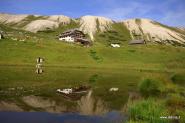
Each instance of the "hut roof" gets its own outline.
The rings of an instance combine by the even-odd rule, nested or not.
[[[77,38],[76,42],[80,42],[82,44],[87,45],[91,45],[91,41],[87,39],[83,38]]]
[[[91,42],[91,41],[85,38],[77,38],[77,41],[87,42]]]
[[[73,28],[75,29],[72,29],[65,31],[58,36],[65,36],[74,34],[76,32],[81,32],[81,34],[86,35],[84,33],[77,28]]]
[[[131,44],[144,44],[145,42],[145,40],[132,40],[128,43]]]
[[[66,31],[62,32],[65,33],[72,33],[76,31],[80,31],[81,32],[78,28],[73,28],[75,29],[70,29]]]

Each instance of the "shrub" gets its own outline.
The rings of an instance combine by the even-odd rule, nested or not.
[[[146,97],[153,96],[157,96],[161,93],[162,87],[163,87],[161,82],[149,79],[146,79],[142,81],[139,83],[139,90],[142,95],[142,96]]]
[[[185,107],[185,98],[181,96],[178,94],[172,94],[168,95],[168,96],[166,100],[166,105],[167,105],[174,108],[174,107],[178,108],[182,108]]]
[[[96,82],[99,76],[97,75],[99,74],[95,74],[93,75],[89,78],[89,82],[92,83]]]
[[[97,52],[93,50],[90,50],[90,56],[95,60],[98,62],[102,62],[103,59],[97,55]]]
[[[129,119],[131,121],[133,121],[131,123],[134,121],[137,121],[137,123],[141,123],[145,122],[150,123],[166,123],[170,122],[166,119],[162,119],[159,117],[164,116],[169,116],[169,114],[164,105],[163,102],[154,100],[155,99],[148,98],[150,99],[140,101],[135,103],[132,105],[128,107]]]
[[[176,110],[176,116],[180,116],[179,123],[185,123],[185,109],[183,110]]]
[[[173,83],[181,85],[185,85],[185,76],[181,74],[176,74],[172,76],[171,79],[173,82]]]

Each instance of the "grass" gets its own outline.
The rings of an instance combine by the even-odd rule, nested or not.
[[[129,112],[128,110],[131,120],[132,118],[131,122],[135,121],[139,122],[154,123],[169,123],[169,120],[167,119],[162,119],[159,117],[164,116],[169,116],[169,114],[162,101],[161,103],[160,100],[157,100],[157,103],[155,99],[151,99],[151,98],[149,99],[140,101],[131,105],[129,108]]]
[[[99,56],[98,56],[96,51],[92,50],[90,50],[90,55],[93,59],[99,63],[102,62],[103,59]]]
[[[184,75],[180,73],[181,74],[174,74],[171,78],[172,81],[176,84],[183,86],[185,86],[185,79]]]
[[[99,98],[103,100],[110,110],[120,110],[127,102],[129,97],[129,93],[134,91],[138,92],[137,85],[142,81],[140,88],[142,93],[148,94],[146,99],[139,100],[130,105],[129,104],[130,122],[164,122],[157,117],[162,114],[170,113],[173,115],[177,115],[184,116],[183,104],[182,100],[184,99],[184,86],[180,86],[184,84],[185,66],[185,49],[181,47],[176,47],[164,45],[137,45],[129,46],[128,43],[131,38],[128,30],[120,23],[112,25],[112,30],[104,33],[97,33],[95,37],[95,41],[93,46],[88,48],[79,45],[62,42],[55,39],[56,35],[70,28],[75,28],[79,26],[73,22],[70,24],[57,29],[52,32],[40,32],[36,34],[14,29],[1,25],[2,29],[9,33],[10,31],[13,36],[8,36],[4,39],[0,41],[0,100],[6,100],[13,101],[13,100],[26,109],[30,109],[19,100],[24,96],[31,95],[35,95],[50,98],[59,102],[63,102],[70,107],[72,105],[77,105],[77,102],[71,102],[66,100],[56,93],[56,88],[61,88],[72,87],[80,85],[90,85],[93,90],[93,96],[97,99]],[[35,70],[36,58],[40,56],[45,59],[44,66],[44,74],[39,75],[35,74]],[[23,37],[26,35],[31,37],[24,42],[15,41],[10,38],[15,37]],[[150,97],[155,90],[165,93],[157,97]],[[112,87],[119,87],[119,93],[112,93],[108,91]],[[109,43],[120,43],[121,48],[111,48]],[[162,82],[165,88],[161,90],[159,86]],[[176,105],[176,111],[172,111],[173,107],[172,105]],[[141,81],[146,78],[150,80]]]
[[[99,76],[98,74],[96,74],[92,75],[89,79],[89,82],[92,83],[94,83],[98,80]]]
[[[185,98],[182,96],[178,94],[169,94],[167,97],[166,101],[166,105],[170,107],[173,107],[174,109],[181,108],[185,106]]]
[[[121,44],[123,45],[129,43],[127,42],[131,40],[131,37],[129,31],[125,26],[124,24],[120,23],[115,23],[117,24],[113,24],[110,31],[97,33],[95,37],[96,41],[106,45],[107,46],[108,46],[112,43],[116,43]]]
[[[153,93],[159,92],[159,90],[158,89],[162,86],[160,86],[162,82],[156,81],[149,79],[147,79],[143,81],[139,84],[140,93],[144,96],[141,97],[146,97],[146,93],[148,98],[140,98],[133,101],[129,100],[127,105],[129,118],[128,123],[135,123],[139,122],[144,123],[174,123],[172,122],[184,123],[185,114],[183,113],[185,110],[184,111],[185,101],[185,96],[184,91],[185,93],[185,88],[180,86],[173,83],[165,83],[162,88],[163,88],[163,93],[166,93],[164,94],[153,97]],[[166,117],[170,117],[171,116],[179,118],[180,119],[171,119],[169,118],[165,119],[161,119],[162,116]],[[169,91],[169,84],[173,89],[171,89],[174,91]]]

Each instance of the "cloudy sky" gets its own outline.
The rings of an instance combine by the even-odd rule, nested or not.
[[[31,14],[48,15],[61,14],[76,18],[86,15],[95,15],[108,17],[117,21],[133,18],[147,18],[152,19],[171,26],[185,26],[185,0],[0,0],[0,12],[8,13],[23,14]]]

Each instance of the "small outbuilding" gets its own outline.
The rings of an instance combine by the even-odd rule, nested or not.
[[[142,39],[138,40],[131,40],[129,43],[129,45],[133,45],[142,44],[146,44],[146,41]]]
[[[120,48],[120,45],[118,44],[111,44],[111,47],[116,48]]]

